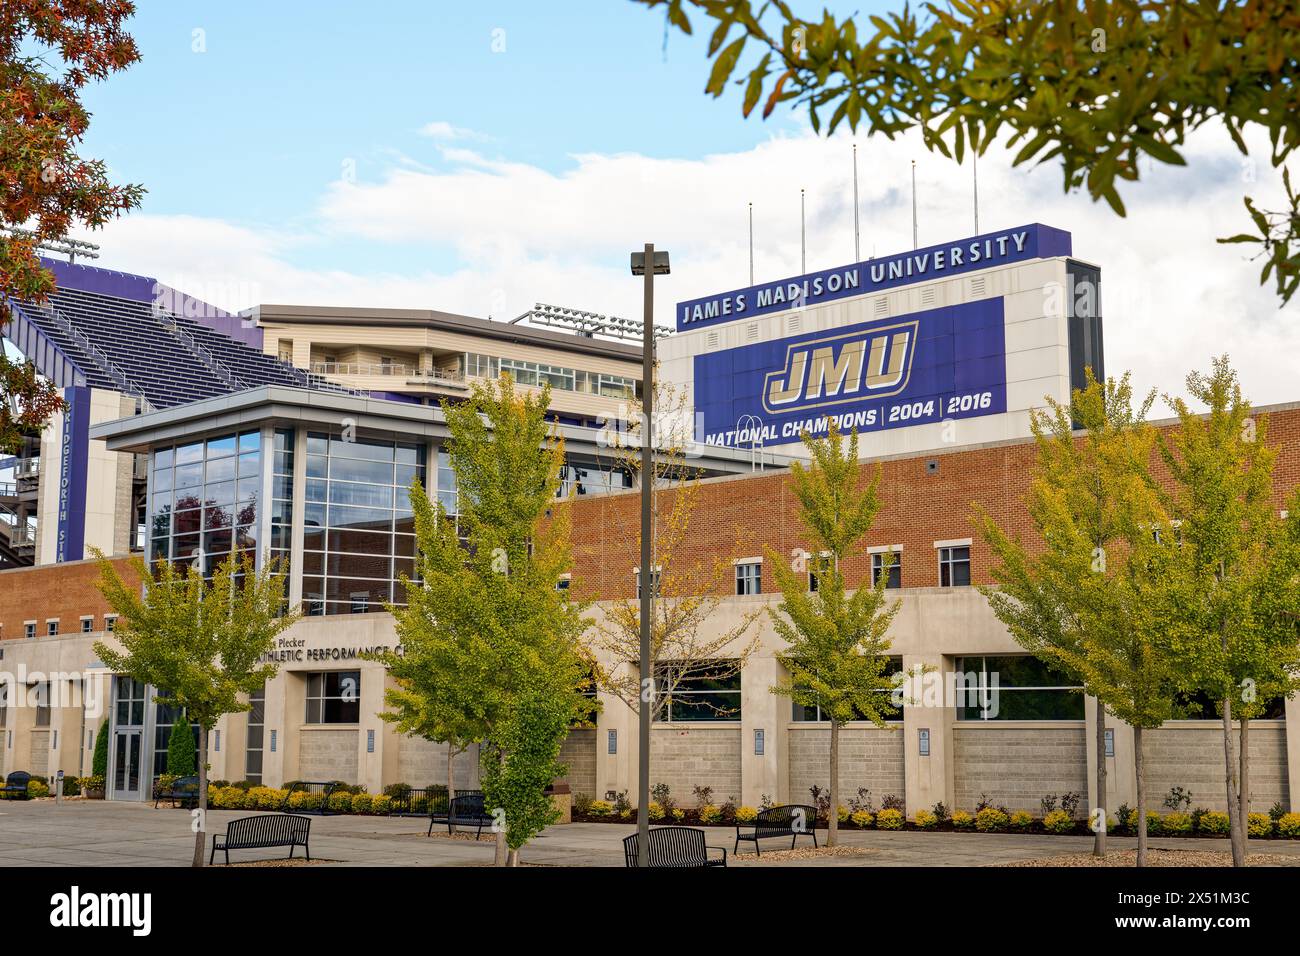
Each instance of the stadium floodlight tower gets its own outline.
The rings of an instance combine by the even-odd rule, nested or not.
[[[85,241],[67,238],[41,238],[37,232],[15,227],[0,227],[6,233],[16,238],[34,240],[36,249],[68,256],[69,264],[74,264],[77,256],[92,259],[99,258],[99,245]]]
[[[643,337],[642,322],[634,320],[572,308],[536,303],[533,308],[512,320],[509,324],[516,324],[526,320],[543,326],[566,329],[585,337],[592,338],[599,334],[626,340],[637,340]],[[655,325],[652,330],[655,338],[671,334],[671,328]]]

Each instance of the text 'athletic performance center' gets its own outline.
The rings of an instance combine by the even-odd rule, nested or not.
[[[386,674],[359,654],[398,643],[385,602],[403,603],[400,575],[414,572],[415,537],[406,489],[417,476],[454,513],[457,499],[440,402],[465,396],[472,382],[508,373],[525,389],[548,384],[567,453],[562,494],[575,493],[573,573],[556,585],[602,603],[636,595],[638,498],[633,480],[600,440],[603,422],[621,417],[641,389],[639,347],[604,337],[436,311],[258,304],[234,315],[145,277],[53,262],[60,290],[44,307],[21,302],[6,335],[64,390],[69,410],[0,467],[0,665],[5,676],[0,769],[87,776],[96,739],[107,718],[110,799],[144,800],[162,767],[173,717],[148,688],[106,670],[91,647],[114,630],[87,549],[212,567],[233,551],[288,560],[290,597],[307,615],[283,635],[273,656],[280,669],[245,713],[224,718],[212,738],[212,778],[279,784],[291,780],[342,780],[375,790],[398,781],[417,787],[449,782],[445,748],[398,734],[379,718]],[[881,464],[883,508],[864,550],[844,565],[851,584],[885,574],[902,607],[892,627],[894,667],[933,673],[938,690],[908,702],[891,728],[849,723],[841,750],[841,792],[903,797],[909,813],[938,803],[971,810],[979,800],[1034,809],[1045,795],[1080,792],[1083,806],[1096,805],[1092,709],[1070,681],[1021,651],[972,585],[989,582],[990,557],[971,536],[971,510],[980,506],[1005,528],[1030,533],[1023,502],[1034,460],[1029,411],[1083,383],[1085,366],[1104,376],[1099,267],[1074,258],[1069,233],[1036,223],[678,303],[675,332],[657,344],[663,377],[685,394],[696,432],[692,463],[704,474],[688,546],[703,563],[724,555],[734,566],[708,627],[724,632],[778,597],[765,553],[790,554],[806,546],[786,481],[803,430],[824,435],[830,421],[860,431],[862,457]],[[819,712],[768,692],[781,678],[780,641],[764,614],[753,625],[760,647],[736,676],[701,675],[663,701],[652,738],[652,777],[684,802],[698,785],[740,803],[806,802],[811,786],[825,786],[829,729]],[[637,742],[633,712],[604,693],[594,725],[573,728],[563,751],[571,790],[597,798],[635,789]],[[1147,734],[1150,792],[1184,786],[1202,806],[1223,808],[1223,761],[1216,720],[1185,719]],[[1300,708],[1290,699],[1252,725],[1251,807],[1291,806],[1300,781]],[[1300,403],[1269,407],[1272,439],[1280,443],[1277,502],[1300,481]],[[1108,743],[1108,808],[1135,801],[1131,730],[1115,721]],[[472,751],[454,762],[454,787],[473,787],[478,770]],[[997,694],[946,694],[958,675]]]

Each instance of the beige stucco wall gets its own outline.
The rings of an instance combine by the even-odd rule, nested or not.
[[[973,810],[984,796],[992,803],[1014,810],[1025,809],[1037,813],[1042,797],[1073,792],[1080,794],[1080,808],[1087,808],[1087,764],[1085,750],[1085,727],[1083,722],[990,722],[959,722],[953,733],[954,781],[954,809]]]
[[[891,795],[902,797],[905,791],[904,737],[901,724],[894,729],[882,729],[872,726],[850,725],[840,729],[839,803],[847,806],[850,799],[856,797],[860,788],[868,789],[875,806],[880,807],[884,797]],[[811,803],[810,789],[815,785],[825,790],[829,784],[829,727],[823,724],[791,724],[788,736],[788,756],[790,779],[790,802]]]

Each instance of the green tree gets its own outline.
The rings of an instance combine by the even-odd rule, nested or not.
[[[1135,410],[1128,375],[1099,384],[1088,369],[1086,388],[1074,391],[1069,406],[1049,399],[1047,408],[1030,415],[1038,458],[1026,505],[1037,539],[1029,545],[1005,533],[987,513],[977,512],[977,523],[996,560],[991,574],[996,586],[979,588],[1016,641],[1039,658],[1074,675],[1097,700],[1097,805],[1093,807],[1094,854],[1105,855],[1105,716],[1108,711],[1133,726],[1138,810],[1138,866],[1147,864],[1146,797],[1143,730],[1160,726],[1172,713],[1175,690],[1171,673],[1176,662],[1164,653],[1153,625],[1149,594],[1160,586],[1159,569],[1168,564],[1167,538],[1152,533],[1167,525],[1150,467],[1156,442],[1155,429],[1144,421],[1154,399],[1153,393]]]
[[[167,773],[178,777],[189,776],[195,774],[197,754],[192,727],[183,716],[178,716],[171,727],[167,749]]]
[[[1016,151],[1013,164],[1058,162],[1066,191],[1083,188],[1124,216],[1118,183],[1138,181],[1141,159],[1183,166],[1182,148],[1190,132],[1217,120],[1244,157],[1249,154],[1245,137],[1253,128],[1268,132],[1272,166],[1282,167],[1300,141],[1300,15],[1292,4],[1206,0],[1022,0],[929,2],[884,16],[799,18],[785,0],[636,0],[652,8],[664,7],[669,24],[691,34],[689,10],[702,15],[712,28],[707,54],[713,61],[705,92],[719,97],[739,69],[746,117],[762,102],[764,118],[783,102],[807,109],[814,129],[832,132],[842,122],[890,137],[917,127],[927,148],[960,161],[968,148],[982,155],[1000,135]],[[1283,173],[1288,208],[1268,212],[1245,200],[1255,232],[1219,240],[1257,244],[1264,259],[1261,283],[1272,275],[1284,303],[1300,283],[1300,200]],[[758,54],[740,65],[747,50]]]
[[[1211,372],[1190,374],[1185,385],[1192,399],[1209,410],[1199,415],[1182,397],[1167,399],[1181,424],[1160,441],[1161,456],[1173,479],[1167,507],[1177,524],[1179,543],[1164,605],[1170,649],[1186,661],[1184,690],[1206,690],[1218,703],[1223,736],[1226,796],[1231,825],[1233,861],[1236,866],[1246,865],[1246,813],[1248,809],[1248,722],[1272,696],[1290,694],[1300,686],[1300,658],[1296,628],[1296,577],[1300,570],[1296,517],[1300,509],[1300,493],[1293,489],[1286,521],[1279,516],[1272,477],[1279,449],[1267,443],[1268,416],[1255,416],[1225,355],[1214,360]],[[1232,726],[1234,714],[1241,719],[1242,750],[1238,756]]]
[[[845,721],[866,718],[882,728],[897,709],[890,697],[896,682],[886,675],[890,642],[886,634],[900,603],[886,604],[887,573],[881,574],[874,588],[868,579],[850,594],[841,568],[844,558],[855,551],[869,531],[879,510],[879,466],[870,480],[864,482],[858,456],[858,438],[856,430],[845,440],[832,422],[828,436],[818,440],[803,432],[802,439],[810,457],[810,464],[792,463],[789,486],[800,508],[799,514],[812,548],[817,588],[810,592],[808,578],[770,549],[766,549],[783,601],[770,613],[774,628],[787,646],[777,657],[788,671],[788,679],[771,690],[805,706],[818,706],[830,723],[829,776],[830,806],[827,845],[835,845],[838,827],[839,767],[839,733]]]
[[[111,671],[166,690],[167,697],[158,701],[181,708],[200,729],[198,764],[200,783],[193,866],[203,867],[207,800],[208,734],[223,715],[250,710],[247,698],[276,673],[276,666],[263,660],[274,649],[276,636],[297,619],[297,611],[284,613],[284,577],[273,560],[257,571],[250,556],[231,557],[219,564],[209,581],[191,564],[183,572],[168,562],[157,564],[154,575],[138,556],[130,561],[138,580],[147,582],[142,595],[140,587],[124,581],[117,568],[98,551],[93,551],[100,565],[99,588],[118,617],[114,638],[122,645],[120,651],[100,641],[94,644],[97,655]]]
[[[385,659],[400,686],[387,696],[389,720],[456,741],[481,740],[484,794],[489,809],[504,811],[504,828],[498,828],[498,864],[517,862],[517,850],[553,819],[539,809],[547,779],[534,792],[527,790],[543,776],[546,753],[557,754],[570,725],[584,716],[589,706],[579,691],[587,676],[576,642],[585,628],[581,605],[555,586],[570,565],[569,507],[558,495],[564,443],[546,419],[550,389],[533,394],[517,393],[508,375],[495,383],[476,383],[467,401],[443,406],[451,436],[448,453],[457,484],[457,513],[452,517],[416,483],[410,494],[417,527],[417,582],[404,581],[409,606],[393,609],[404,646],[404,659]],[[551,758],[552,778],[564,772]]]
[[[10,318],[8,299],[43,301],[54,288],[53,274],[40,264],[38,245],[65,238],[77,223],[95,229],[140,203],[141,187],[111,185],[103,161],[82,159],[76,151],[88,128],[90,115],[80,100],[85,84],[126,68],[139,58],[136,47],[122,25],[135,11],[131,2],[69,4],[52,0],[0,4],[0,184],[0,333]],[[17,450],[23,435],[38,432],[50,414],[63,407],[54,384],[39,377],[31,362],[13,362],[0,349],[0,452]]]
[[[99,729],[95,742],[92,760],[92,775],[106,779],[107,775],[109,749],[109,721],[106,717]]]

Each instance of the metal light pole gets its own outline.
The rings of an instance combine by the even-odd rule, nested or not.
[[[666,251],[656,252],[652,243],[646,243],[643,253],[631,253],[631,274],[644,276],[644,305],[641,446],[641,487],[640,630],[640,655],[639,664],[641,687],[639,716],[638,791],[637,818],[639,867],[649,867],[650,744],[652,715],[656,700],[650,650],[652,596],[655,582],[652,541],[652,497],[655,474],[653,448],[654,357],[653,276],[669,274],[669,256]]]

